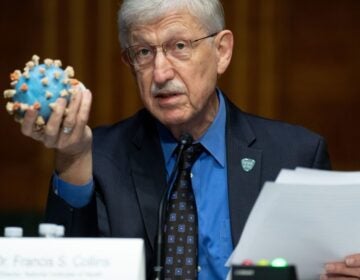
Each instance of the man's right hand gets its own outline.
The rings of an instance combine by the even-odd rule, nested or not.
[[[71,96],[70,104],[66,107],[66,101],[63,97],[58,99],[51,115],[46,125],[42,128],[36,125],[36,121],[38,113],[35,109],[29,109],[26,113],[21,128],[23,134],[43,143],[46,147],[56,149],[56,155],[55,168],[62,180],[75,185],[82,185],[87,183],[92,177],[92,133],[90,127],[87,125],[90,112],[92,96],[90,91],[78,88],[77,93]]]

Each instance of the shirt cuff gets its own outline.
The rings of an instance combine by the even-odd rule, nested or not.
[[[64,200],[70,205],[75,208],[80,208],[86,206],[91,200],[94,190],[94,183],[92,178],[87,184],[81,185],[75,185],[68,183],[64,181],[54,172],[52,182],[54,193]]]

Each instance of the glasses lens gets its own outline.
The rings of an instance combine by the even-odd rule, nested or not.
[[[191,41],[187,40],[177,39],[178,40],[173,40],[166,42],[162,45],[164,53],[169,57],[172,57],[179,60],[187,60],[191,58],[192,48]],[[132,65],[136,65],[141,66],[149,64],[154,60],[155,54],[157,48],[156,46],[140,45],[132,46],[127,49],[129,61]]]
[[[130,61],[133,65],[144,65],[149,63],[153,60],[154,54],[154,52],[150,46],[142,46],[138,45],[140,46],[133,46],[128,48],[128,53]]]
[[[184,60],[188,60],[191,56],[191,50],[192,52],[191,42],[188,40],[175,40],[167,42],[163,45],[167,55],[169,56],[169,55],[177,59]]]

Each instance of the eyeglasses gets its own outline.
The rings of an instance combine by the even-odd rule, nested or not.
[[[192,50],[194,47],[194,43],[198,42],[202,40],[216,36],[219,33],[217,32],[204,37],[193,40],[175,39],[167,41],[160,45],[134,45],[129,47],[124,50],[123,54],[126,61],[135,66],[145,66],[153,62],[157,53],[158,47],[161,47],[163,52],[167,57],[171,57],[182,61],[190,59],[192,54]]]

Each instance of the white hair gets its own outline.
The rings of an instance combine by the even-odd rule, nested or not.
[[[118,13],[119,40],[123,48],[127,47],[128,45],[129,32],[132,26],[138,24],[148,24],[155,21],[170,12],[186,10],[193,16],[199,19],[200,24],[202,24],[203,28],[210,33],[217,32],[225,28],[224,12],[220,0],[124,0]]]

